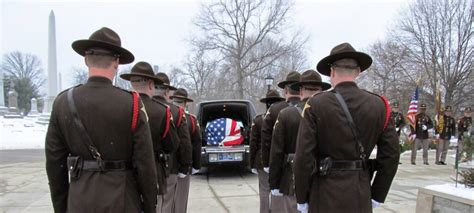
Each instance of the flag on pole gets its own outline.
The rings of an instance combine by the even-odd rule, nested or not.
[[[415,117],[417,113],[418,106],[419,90],[418,85],[417,85],[414,93],[410,102],[408,112],[406,117],[408,121],[413,128],[415,128]]]

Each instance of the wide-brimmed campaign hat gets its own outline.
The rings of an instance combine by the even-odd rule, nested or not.
[[[72,47],[79,55],[85,56],[87,50],[94,48],[101,48],[112,52],[118,55],[120,65],[121,64],[126,64],[130,63],[134,61],[134,57],[132,53],[126,49],[121,46],[121,42],[120,38],[117,33],[107,27],[103,27],[92,34],[89,39],[77,40],[72,43]]]
[[[391,104],[393,106],[391,107],[398,108],[399,106],[399,102],[397,100],[395,101]]]
[[[187,101],[188,102],[192,102],[195,100],[188,98],[188,94],[186,90],[183,88],[178,88],[171,97],[170,95],[171,100],[172,99],[182,99]]]
[[[420,105],[420,109],[426,109],[427,105],[425,103],[421,103]]]
[[[160,72],[155,75],[155,76],[163,82],[163,86],[166,86],[168,89],[173,90],[177,90],[177,88],[173,86],[170,85],[170,81],[168,76],[165,73],[161,72]]]
[[[290,85],[291,89],[296,90],[298,90],[303,86],[309,85],[314,86],[321,86],[323,91],[327,90],[327,89],[331,88],[331,85],[325,82],[323,82],[321,77],[319,73],[314,70],[308,70],[304,72],[303,72],[300,77],[300,81],[294,83]]]
[[[343,43],[338,45],[332,49],[329,55],[319,61],[317,65],[317,69],[322,75],[330,76],[330,69],[333,62],[342,59],[349,58],[354,59],[358,62],[361,72],[369,68],[372,63],[372,58],[368,54],[361,52],[356,51],[349,43]]]
[[[471,112],[471,107],[466,107],[464,110],[464,112]]]
[[[445,112],[452,112],[452,106],[446,106],[444,109]]]
[[[155,76],[153,70],[152,66],[149,63],[141,61],[141,62],[136,63],[132,68],[130,73],[121,74],[120,77],[123,79],[130,81],[131,77],[135,77],[134,76],[138,77],[142,77],[153,80],[155,83],[156,84],[163,84],[163,81],[162,81]]]
[[[299,73],[295,71],[291,71],[291,72],[287,74],[286,79],[283,81],[279,82],[277,86],[283,89],[287,85],[297,82],[300,80],[300,73]]]
[[[280,95],[277,90],[274,90],[272,89],[268,91],[265,97],[265,98],[260,99],[260,102],[262,103],[273,102],[282,101],[286,100],[282,97]]]

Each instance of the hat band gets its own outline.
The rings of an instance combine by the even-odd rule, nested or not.
[[[109,56],[117,58],[121,57],[120,56],[120,54],[115,53],[105,50],[93,49],[89,49],[85,51],[85,55],[96,55]]]

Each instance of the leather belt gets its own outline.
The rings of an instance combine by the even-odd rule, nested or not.
[[[361,160],[348,161],[346,160],[333,160],[330,170],[363,170],[365,166],[364,167],[364,162]]]
[[[131,161],[125,161],[121,160],[117,161],[102,161],[102,166],[100,166],[98,161],[94,160],[84,160],[82,169],[88,171],[119,171],[132,170],[133,166]]]

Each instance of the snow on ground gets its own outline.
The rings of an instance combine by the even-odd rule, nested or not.
[[[47,131],[47,125],[36,124],[36,118],[32,118],[26,117],[23,119],[6,119],[0,116],[0,150],[11,149],[43,149],[44,147],[46,131]]]
[[[448,184],[438,185],[431,185],[424,188],[426,188],[435,191],[448,194],[453,195],[471,200],[474,200],[474,189],[465,187],[465,185],[459,183],[457,187],[455,187],[455,184],[451,183]]]

